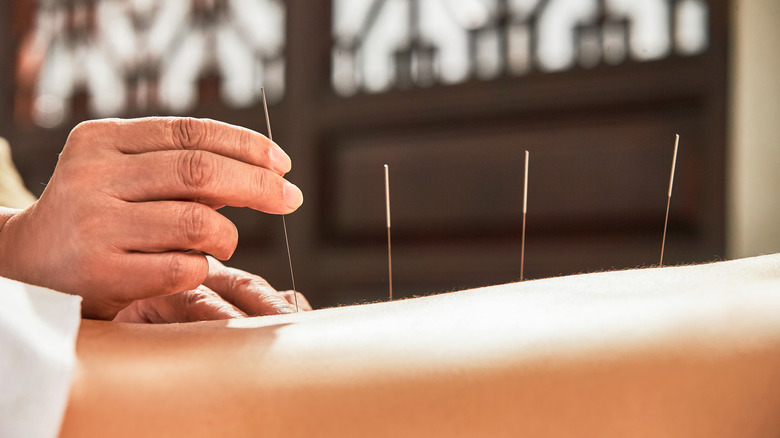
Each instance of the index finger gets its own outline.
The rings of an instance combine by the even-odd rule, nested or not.
[[[185,117],[151,117],[128,120],[112,119],[97,122],[106,124],[106,137],[114,148],[125,154],[137,154],[165,150],[201,150],[214,153],[250,164],[267,168],[279,174],[283,175],[291,170],[291,161],[288,155],[276,144],[263,135],[249,129],[209,119],[201,119]]]
[[[202,284],[216,292],[226,300],[241,310],[252,316],[260,316],[289,313],[293,313],[297,310],[277,291],[265,280],[258,276],[233,268],[226,267],[212,257],[207,257],[209,265],[209,273]]]

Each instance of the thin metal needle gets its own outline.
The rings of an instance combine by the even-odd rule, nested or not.
[[[385,184],[386,206],[387,231],[388,253],[388,262],[389,284],[389,300],[392,301],[393,299],[392,272],[391,242],[391,230],[390,209],[389,186],[389,168],[387,164],[384,165],[385,177]]]
[[[287,250],[288,260],[290,268],[291,278],[293,290],[294,301],[297,313],[299,311],[298,307],[297,292],[292,265],[290,248],[287,230],[286,224],[285,215],[282,215],[282,219],[285,238]]]
[[[529,161],[529,151],[525,150],[525,155],[524,185],[523,200],[523,211],[522,232],[521,255],[521,260],[520,281],[523,281],[524,277],[524,260],[525,244],[526,226],[527,204],[528,177]]]
[[[293,270],[288,234],[285,219],[286,215],[282,215],[282,219],[287,252],[292,284],[295,307],[297,313],[299,310],[297,296],[297,292]],[[261,94],[267,126],[269,140],[273,141],[273,137],[271,129],[270,120],[264,89],[264,87],[261,87]]]
[[[675,171],[677,155],[678,151],[679,139],[679,135],[676,136],[674,151],[669,185],[666,211],[664,227],[662,242],[661,253],[660,257],[659,266],[663,266],[663,260],[668,221],[670,208],[670,204],[672,193],[673,183]]]

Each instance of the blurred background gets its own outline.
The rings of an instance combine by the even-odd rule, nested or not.
[[[665,256],[666,264],[691,263],[780,251],[780,120],[779,1],[770,0],[14,0],[0,3],[0,135],[10,142],[15,162],[29,190],[41,194],[69,132],[78,122],[92,118],[185,115],[214,118],[266,133],[259,87],[268,93],[274,138],[294,160],[289,179],[304,190],[305,204],[287,219],[297,286],[316,307],[386,299],[388,282],[383,163],[389,165],[392,209],[394,295],[398,297],[435,293],[518,280],[520,273],[524,149],[531,153],[525,267],[526,279],[597,270],[658,264],[675,133],[681,136]],[[223,212],[239,226],[240,246],[230,264],[264,276],[279,289],[291,288],[281,218],[245,209],[226,208]]]

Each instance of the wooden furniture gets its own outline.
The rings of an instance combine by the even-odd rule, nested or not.
[[[338,95],[331,89],[331,5],[328,1],[288,0],[287,5],[286,81],[284,98],[270,108],[275,140],[287,150],[295,163],[289,178],[303,189],[306,199],[300,211],[287,218],[297,285],[316,306],[386,298],[387,274],[382,164],[390,164],[393,219],[394,294],[402,297],[512,281],[519,277],[523,150],[531,153],[525,274],[530,278],[601,269],[631,267],[658,263],[674,134],[682,135],[665,258],[667,264],[707,261],[724,256],[728,14],[728,0],[709,0],[709,47],[694,57],[673,54],[655,61],[575,67],[561,72],[532,71],[522,76],[503,75],[492,80],[472,79],[460,84],[400,88],[377,94]],[[77,108],[68,124],[48,130],[12,121],[14,54],[20,39],[7,24],[1,27],[0,134],[10,139],[18,167],[32,191],[41,192],[70,128],[90,114]],[[277,288],[290,288],[281,219],[246,210],[226,209],[226,214],[237,223],[242,241],[231,264],[266,276]],[[215,118],[265,132],[262,108],[232,109],[209,99],[219,81],[212,77],[203,79],[203,100],[190,115]],[[10,21],[9,4],[2,4],[0,17]]]

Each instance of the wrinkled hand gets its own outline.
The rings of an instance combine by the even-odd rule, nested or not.
[[[90,318],[113,319],[119,311],[137,300],[194,290],[206,281],[209,268],[204,252],[224,261],[234,253],[238,237],[234,224],[214,210],[224,205],[247,207],[273,214],[288,214],[302,203],[301,191],[282,177],[291,167],[290,159],[279,147],[262,135],[249,130],[210,120],[183,118],[147,118],[131,120],[102,120],[82,123],[71,132],[50,182],[38,202],[10,219],[0,231],[0,275],[83,296],[82,314]]]
[[[118,322],[157,323],[170,323],[239,318],[250,316],[262,316],[295,312],[293,291],[279,292],[269,285],[267,281],[260,277],[241,270],[226,267],[209,256],[209,273],[204,284],[193,290],[182,292],[167,296],[155,297],[136,301],[120,311],[114,320]],[[299,312],[313,310],[301,292],[296,292]]]

